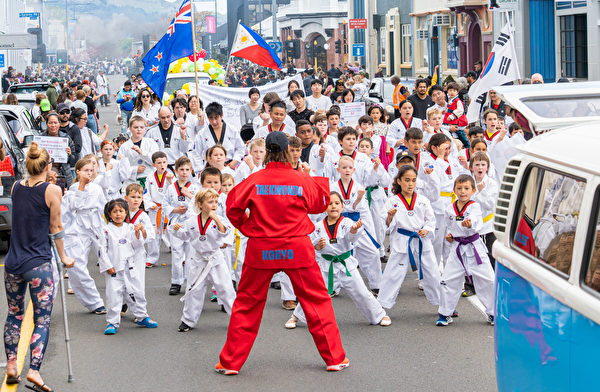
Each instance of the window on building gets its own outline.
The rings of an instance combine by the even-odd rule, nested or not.
[[[386,31],[385,27],[381,27],[383,28],[380,28],[380,62],[385,64],[386,60]]]
[[[540,167],[534,166],[528,172],[521,199],[520,210],[521,216],[515,223],[513,230],[514,241],[513,245],[552,269],[566,276],[570,274],[575,235],[586,182]]]
[[[402,43],[401,48],[402,56],[402,63],[412,63],[412,24],[402,24]]]
[[[561,59],[561,67],[563,76],[577,78],[588,78],[588,72],[587,35],[587,14],[575,14],[573,15],[560,16],[560,37]]]

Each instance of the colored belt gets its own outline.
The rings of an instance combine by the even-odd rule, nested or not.
[[[233,267],[234,270],[238,269],[237,268],[238,256],[241,242],[241,238],[238,229],[235,229],[234,233],[235,235],[235,259]]]
[[[331,262],[328,273],[328,291],[330,295],[334,293],[334,286],[333,282],[334,276],[334,263],[341,263],[344,267],[346,271],[346,276],[350,277],[351,275],[347,267],[345,260],[351,256],[351,251],[346,252],[339,255],[334,255],[322,254],[321,256],[326,260]]]
[[[485,223],[489,221],[494,218],[494,213],[492,213],[488,215],[483,218],[483,223]]]
[[[423,278],[423,274],[421,266],[421,262],[423,247],[422,238],[415,232],[399,228],[396,231],[400,234],[409,237],[408,242],[408,249],[409,259],[411,266],[412,271],[416,271],[417,269],[416,261],[413,254],[412,243],[412,239],[417,239],[419,247],[418,250],[419,264],[418,269],[419,267],[419,279],[422,280]]]
[[[372,198],[372,192],[377,189],[379,189],[379,186],[371,186],[366,188],[366,194],[369,207],[371,206]]]
[[[474,234],[467,237],[454,237],[453,239],[459,243],[456,249],[456,253],[458,258],[462,265],[468,280],[472,283],[465,265],[460,251],[460,246],[471,244],[473,248],[474,254],[478,265],[482,265],[482,261],[474,245],[472,244],[480,238],[480,234]]]
[[[456,201],[457,197],[455,193],[453,192],[445,192],[441,191],[440,194],[440,196],[447,197],[451,197],[453,204]]]
[[[360,219],[360,213],[358,212],[343,212],[342,215],[356,222]],[[368,232],[365,227],[365,231],[368,236],[378,250],[381,246],[369,232]]]

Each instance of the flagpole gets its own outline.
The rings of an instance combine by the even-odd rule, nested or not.
[[[237,41],[241,19],[238,19],[238,24],[236,28],[236,32],[234,38],[234,40],[230,49],[230,53],[228,59],[225,76],[227,79],[230,66],[231,59],[231,55],[233,48],[233,46]]]
[[[191,9],[191,23],[192,27],[193,49],[193,55],[194,67],[195,79],[196,91],[196,95],[198,95],[199,91],[198,79],[197,62],[196,49],[195,42],[196,44],[195,36],[195,32],[194,11],[194,1],[192,0],[190,1]]]

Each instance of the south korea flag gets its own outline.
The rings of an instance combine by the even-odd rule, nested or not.
[[[479,115],[486,96],[487,92],[495,87],[511,81],[517,80],[521,78],[516,58],[516,53],[514,45],[514,38],[511,34],[509,24],[506,24],[502,30],[485,64],[478,80],[471,85],[468,93],[471,100],[467,113],[467,119],[469,123],[475,122],[479,119]]]

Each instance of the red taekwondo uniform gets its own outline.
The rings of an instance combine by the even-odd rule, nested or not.
[[[226,342],[220,355],[221,365],[225,368],[239,371],[247,359],[258,332],[272,275],[283,270],[290,278],[294,291],[306,314],[308,328],[323,359],[328,366],[340,363],[346,359],[332,304],[315,257],[315,251],[309,236],[315,229],[307,214],[324,213],[329,203],[329,182],[325,177],[315,177],[293,170],[289,163],[269,162],[265,169],[254,173],[231,190],[227,199],[227,215],[231,222],[248,240],[243,270],[230,320]]]

